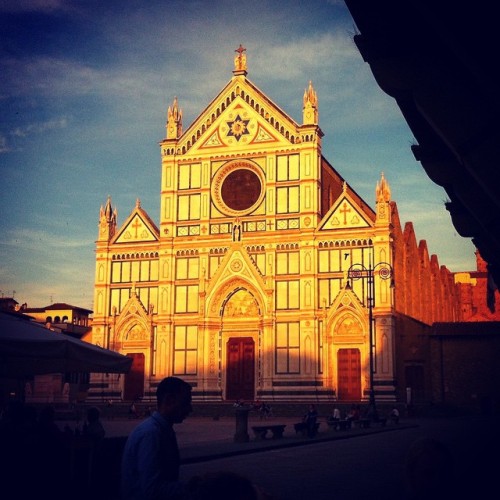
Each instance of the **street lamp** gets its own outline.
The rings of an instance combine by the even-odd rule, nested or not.
[[[369,313],[369,381],[370,385],[369,396],[369,401],[371,412],[375,419],[377,418],[374,385],[374,335],[373,312],[375,305],[375,275],[380,279],[386,280],[391,279],[390,288],[394,288],[393,273],[393,268],[388,262],[380,262],[373,265],[371,255],[368,268],[363,264],[357,263],[350,266],[347,272],[348,279],[346,289],[351,290],[350,280],[355,281],[361,279],[367,281],[367,305]]]

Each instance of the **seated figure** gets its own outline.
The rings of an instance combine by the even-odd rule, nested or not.
[[[341,414],[339,408],[335,407],[332,412],[332,413],[328,418],[328,422],[338,422],[340,419],[341,421]]]
[[[399,423],[399,415],[400,417],[399,410],[395,407],[393,407],[390,413],[390,417],[389,415],[391,421],[396,424]]]

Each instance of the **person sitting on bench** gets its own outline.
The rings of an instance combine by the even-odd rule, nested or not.
[[[341,414],[339,408],[335,407],[332,412],[332,414],[328,417],[327,422],[332,425],[337,423],[337,422],[341,420]]]
[[[303,422],[306,424],[308,437],[314,437],[316,434],[316,426],[318,415],[317,411],[314,404],[310,404],[308,412],[303,416]]]
[[[399,423],[399,415],[400,417],[399,410],[395,407],[393,407],[390,413],[389,417],[392,422],[396,424]]]

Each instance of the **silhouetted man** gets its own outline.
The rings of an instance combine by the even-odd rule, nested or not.
[[[157,388],[157,411],[137,426],[128,437],[123,454],[121,472],[121,479],[122,499],[127,500],[159,500],[182,499],[186,497],[185,485],[179,481],[180,456],[173,424],[180,423],[185,419],[192,410],[191,401],[191,386],[181,379],[174,377],[167,377],[161,381]]]

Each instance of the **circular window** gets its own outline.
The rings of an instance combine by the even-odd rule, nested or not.
[[[264,193],[264,179],[261,170],[255,165],[245,162],[232,163],[224,167],[217,173],[212,191],[214,200],[218,208],[224,213],[228,215],[242,215],[247,214],[254,210],[262,200]]]
[[[222,199],[227,206],[233,210],[238,211],[247,210],[256,203],[260,196],[262,186],[259,177],[253,171],[246,169],[239,169],[232,172],[223,180],[221,188],[221,195]]]

